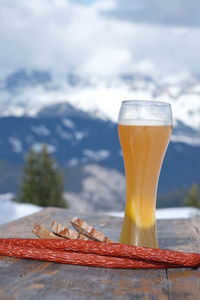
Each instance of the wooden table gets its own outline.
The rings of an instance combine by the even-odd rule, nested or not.
[[[26,300],[33,299],[40,300],[87,299],[141,299],[150,300],[157,299],[161,300],[170,299],[192,299],[196,300],[200,299],[200,269],[187,269],[149,270],[138,270],[112,269],[85,267],[19,259],[3,257],[0,257],[0,300]],[[193,251],[200,252],[200,219],[195,218],[193,219],[163,220],[158,222],[158,230],[160,247],[177,250]],[[37,222],[49,226],[53,219],[65,224],[76,214],[68,210],[53,208],[47,208],[38,213],[1,226],[0,237],[23,237],[30,238],[34,236],[31,232],[33,225]],[[111,238],[117,241],[121,225],[122,219],[103,215],[79,215],[79,217],[84,217],[89,223],[93,224],[104,232]]]

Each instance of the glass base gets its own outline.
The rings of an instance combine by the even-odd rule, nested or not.
[[[121,233],[119,241],[121,243],[129,244],[143,247],[158,248],[158,243],[156,225],[156,221],[153,226],[143,227],[138,227],[129,217],[125,215]]]

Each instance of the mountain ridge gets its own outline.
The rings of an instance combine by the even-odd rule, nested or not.
[[[171,102],[174,115],[174,124],[181,122],[190,127],[198,131],[200,130],[200,77],[193,74],[178,78],[156,78],[151,75],[147,75],[139,73],[125,74],[116,78],[112,78],[109,82],[103,79],[99,80],[92,78],[85,79],[75,74],[67,74],[65,78],[61,79],[55,79],[49,72],[36,70],[31,70],[27,71],[22,69],[10,74],[0,82],[0,95],[1,99],[0,106],[0,116],[7,116],[11,115],[20,116],[26,115],[31,116],[36,116],[40,111],[48,106],[60,103],[67,103],[72,105],[78,109],[102,118],[108,118],[113,121],[117,121],[117,116],[121,100],[129,99],[148,99]]]
[[[91,210],[123,210],[125,191],[125,182],[123,162],[118,137],[116,120],[123,93],[129,90],[130,94],[134,93],[134,98],[160,100],[161,95],[167,95],[166,100],[170,100],[173,104],[173,110],[175,114],[173,135],[165,157],[159,184],[159,195],[173,195],[174,191],[181,189],[186,190],[191,184],[200,182],[199,172],[200,166],[200,116],[200,105],[199,101],[200,93],[197,88],[200,83],[199,79],[192,83],[190,89],[188,80],[183,87],[179,87],[179,92],[175,98],[177,87],[170,84],[158,83],[151,78],[137,76],[122,80],[118,79],[109,85],[105,83],[87,82],[75,77],[72,81],[68,77],[60,88],[60,83],[56,83],[50,75],[31,72],[27,75],[22,72],[19,79],[15,78],[16,82],[10,79],[8,88],[4,82],[0,83],[0,139],[0,170],[3,175],[0,181],[0,193],[12,192],[17,193],[22,177],[22,169],[27,153],[32,146],[38,152],[44,143],[46,143],[50,153],[54,156],[65,174],[65,186],[69,203],[74,208],[80,206],[79,199],[83,208],[87,209],[91,206]],[[167,203],[166,197],[160,197],[159,208]],[[182,198],[176,196],[177,206],[182,204]],[[182,96],[191,90],[187,99]],[[191,98],[196,88],[195,99]],[[168,95],[170,89],[172,96]],[[164,92],[167,86],[168,92]]]
[[[19,117],[0,117],[0,158],[12,165],[18,166],[22,166],[26,155],[32,146],[38,152],[44,143],[47,144],[49,150],[63,168],[79,167],[80,170],[82,166],[90,164],[96,164],[109,169],[113,169],[122,174],[124,173],[123,162],[119,142],[117,130],[117,124],[110,121],[92,117],[89,114],[87,117],[74,107],[73,115],[70,106],[70,116],[65,110],[65,114],[57,116],[55,111],[55,116],[45,114],[45,117],[31,117],[27,116]],[[168,148],[161,173],[160,192],[166,192],[178,188],[186,187],[199,180],[199,173],[200,161],[199,157],[200,145],[192,145],[185,143],[173,142],[173,139]],[[190,128],[188,130],[191,137],[192,136]]]

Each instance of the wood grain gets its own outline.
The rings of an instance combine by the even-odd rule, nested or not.
[[[156,299],[198,299],[199,284],[200,274],[199,270],[187,269],[161,270],[122,270],[98,268],[85,267],[43,262],[10,258],[0,257],[0,299],[4,300],[25,300],[42,299],[46,300],[80,299]],[[200,248],[199,246],[200,234],[198,230],[200,223],[200,219],[192,219],[190,220],[165,220],[158,222],[158,231],[160,246],[163,248],[199,252]],[[23,237],[30,238],[34,237],[31,231],[35,223],[41,223],[50,228],[51,221],[55,220],[65,225],[69,226],[69,222],[72,217],[76,215],[73,211],[55,208],[48,208],[36,214],[27,217],[4,225],[0,227],[0,237]],[[90,224],[94,224],[97,229],[101,230],[110,238],[116,241],[118,240],[122,219],[98,214],[92,216],[80,214],[77,216],[83,218]]]
[[[200,283],[200,270],[187,269],[183,269],[177,270],[167,270],[167,276],[169,284],[169,293],[170,299],[195,299],[193,300],[199,299]],[[171,220],[168,225],[168,232],[172,232],[170,234],[171,238],[176,239],[177,241],[173,248],[177,250],[187,251],[192,252],[200,252],[200,235],[198,229],[200,226],[200,219],[188,219],[184,220]]]

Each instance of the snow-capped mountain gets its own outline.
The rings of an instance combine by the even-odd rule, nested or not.
[[[119,145],[116,122],[121,100],[126,99],[149,99],[169,101],[172,105],[174,116],[174,130],[172,140],[168,149],[161,174],[159,189],[160,194],[187,187],[196,182],[200,182],[199,168],[200,170],[200,79],[196,77],[181,78],[177,81],[171,79],[159,80],[137,74],[124,76],[113,80],[110,84],[93,80],[85,80],[73,75],[68,76],[64,82],[54,80],[48,72],[32,72],[18,71],[0,82],[0,168],[2,176],[0,180],[0,193],[15,192],[19,189],[21,174],[21,168],[28,150],[32,147],[39,151],[43,143],[47,144],[49,150],[56,158],[58,162],[65,172],[67,196],[69,202],[74,207],[79,206],[78,199],[82,199],[82,207],[88,208],[92,198],[92,209],[105,210],[123,210],[125,190],[125,184],[123,166],[123,161]]]
[[[32,147],[37,151],[41,149],[42,144],[47,144],[49,150],[56,158],[62,167],[66,169],[66,173],[74,174],[71,180],[67,174],[66,176],[69,189],[76,192],[80,191],[82,185],[81,178],[85,178],[90,173],[93,177],[91,169],[84,168],[89,164],[97,165],[108,170],[115,170],[123,175],[123,161],[120,148],[117,131],[117,125],[109,120],[105,120],[91,116],[85,112],[78,110],[69,104],[57,104],[42,110],[34,118],[29,116],[13,117],[0,117],[0,158],[1,156],[0,167],[3,174],[6,170],[12,177],[2,177],[0,184],[0,190],[3,189],[2,192],[14,192],[17,188],[17,182],[19,179],[19,168],[23,163],[28,150]],[[172,142],[169,147],[166,156],[162,172],[160,184],[159,188],[161,193],[181,187],[187,186],[194,182],[199,182],[199,174],[200,162],[199,158],[200,146],[188,144],[181,142]],[[180,123],[178,125],[192,136],[193,129],[186,126]],[[104,172],[99,170],[102,174]]]
[[[89,112],[93,115],[107,118],[116,122],[121,101],[125,99],[151,99],[170,102],[172,105],[175,126],[182,124],[195,130],[197,134],[200,130],[200,77],[192,75],[184,75],[172,78],[156,78],[140,74],[129,74],[107,81],[91,79],[85,80],[73,74],[68,75],[65,80],[55,79],[47,72],[21,70],[11,74],[0,82],[0,116],[6,116],[13,115],[18,116],[27,115],[34,116],[43,108],[49,105],[63,102],[67,102],[79,109]],[[183,135],[177,135],[176,140],[183,141]]]

